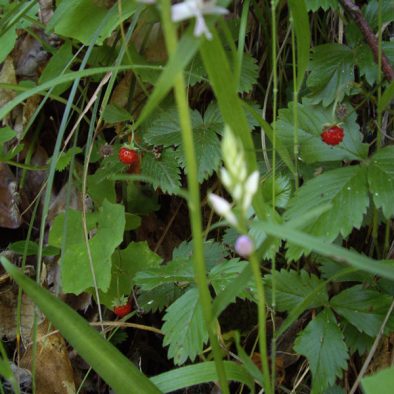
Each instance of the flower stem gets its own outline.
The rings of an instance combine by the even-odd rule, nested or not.
[[[203,240],[202,223],[200,209],[200,193],[197,172],[197,164],[194,147],[193,136],[193,132],[191,122],[184,78],[182,73],[176,77],[174,89],[182,134],[182,140],[186,161],[188,188],[188,201],[193,241],[193,259],[195,280],[199,293],[201,303],[215,362],[219,383],[224,394],[228,394],[229,392],[221,351],[218,339],[215,333],[216,326],[216,322],[213,318],[211,301],[206,274],[205,264],[203,250]],[[177,43],[176,31],[171,20],[171,4],[169,0],[162,0],[162,13],[161,13],[163,28],[167,49],[170,57],[175,52]]]

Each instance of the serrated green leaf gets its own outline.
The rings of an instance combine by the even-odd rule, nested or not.
[[[321,8],[325,11],[326,11],[330,8],[334,9],[338,9],[339,3],[338,5],[338,0],[305,0],[307,7],[308,11],[312,11],[314,12]]]
[[[369,198],[366,179],[367,169],[361,166],[351,166],[327,172],[309,181],[299,189],[289,203],[288,209],[285,213],[285,218],[289,220],[300,218],[305,214],[314,209],[326,204],[331,204],[332,208],[321,215],[313,219],[302,229],[306,232],[318,237],[323,237],[326,241],[330,242],[336,239],[339,234],[345,237],[350,234],[353,228],[360,228],[369,203]],[[308,254],[310,251],[297,247],[289,245],[288,256],[291,259],[296,259],[302,255],[302,253]]]
[[[312,375],[312,393],[321,393],[322,391],[335,383],[337,377],[341,378],[343,370],[347,367],[348,354],[346,345],[343,339],[343,335],[337,324],[334,314],[328,309],[323,309],[307,326],[296,339],[294,349],[300,354],[304,355],[308,360]]]
[[[131,242],[126,249],[119,249],[114,252],[112,256],[112,260],[111,281],[108,290],[105,292],[100,291],[100,302],[110,308],[114,300],[124,295],[129,295],[136,281],[135,275],[140,271],[151,268],[159,267],[162,260],[157,254],[151,251],[146,241],[142,242]]]
[[[370,349],[374,342],[374,338],[367,335],[367,334],[363,333],[358,330],[352,325],[345,322],[343,332],[345,337],[345,341],[349,348],[350,354],[352,354],[357,351],[360,356],[362,356]]]
[[[208,339],[208,333],[205,326],[202,310],[199,300],[198,289],[191,289],[178,299],[168,308],[163,318],[165,322],[161,329],[165,335],[163,342],[164,346],[169,345],[168,352],[168,357],[173,358],[176,365],[183,364],[188,358],[193,362],[198,354],[202,353],[204,344]]]
[[[138,301],[140,308],[142,308],[144,312],[152,312],[161,311],[170,305],[184,293],[184,290],[172,283],[165,283],[149,291],[145,291],[141,293],[138,297]]]
[[[275,179],[275,194],[276,198],[275,200],[277,208],[285,208],[287,205],[291,195],[292,189],[289,177],[278,175]],[[262,194],[263,192],[264,200],[268,203],[272,203],[272,187],[273,181],[272,177],[268,177],[270,178],[264,180],[261,189]]]
[[[103,113],[103,118],[107,123],[112,124],[120,122],[129,121],[133,120],[132,119],[130,112],[125,109],[112,104],[108,104],[105,109]]]
[[[253,88],[253,87],[257,82],[258,77],[259,73],[259,68],[256,60],[248,53],[244,53],[243,55],[241,68],[240,81],[238,89],[238,93],[249,93]]]
[[[192,282],[194,279],[193,268],[190,260],[177,259],[179,260],[173,260],[162,266],[151,269],[141,269],[141,271],[137,273],[135,280],[136,284],[144,291],[149,291],[165,283],[185,282]]]
[[[62,285],[64,292],[69,293],[79,294],[89,288],[94,288],[94,282],[92,276],[89,257],[83,231],[82,216],[81,212],[69,209],[67,212],[67,231],[64,235],[64,214],[60,214],[55,218],[50,232],[49,241],[52,246],[62,247],[62,238],[66,235],[65,244],[65,249],[62,256],[61,275]],[[107,290],[110,284],[111,278],[111,256],[116,248],[123,240],[123,233],[125,224],[124,209],[123,205],[112,204],[105,200],[99,212],[88,215],[88,230],[96,229],[94,236],[88,241],[90,249],[96,280],[97,287],[103,291]]]
[[[278,311],[289,311],[296,307],[299,304],[304,301],[305,297],[315,290],[319,286],[325,283],[316,276],[312,274],[308,274],[305,270],[301,270],[298,272],[293,270],[287,271],[283,268],[280,272],[275,272],[276,300],[276,306]],[[312,302],[306,308],[316,308],[325,305],[328,301],[327,289],[323,289],[316,294]],[[267,295],[270,303],[272,298],[271,285],[272,287],[272,274],[265,276],[266,283],[268,292]]]
[[[142,161],[141,173],[146,176],[152,178],[152,186],[156,189],[161,188],[163,192],[170,194],[177,192],[181,185],[180,178],[180,170],[176,159],[175,152],[171,149],[167,149],[162,152],[160,159],[156,159],[153,154],[145,154]]]
[[[352,49],[342,44],[325,44],[314,47],[310,63],[310,68],[311,72],[308,77],[307,82],[307,87],[312,91],[308,97],[308,101],[313,104],[317,104],[321,102],[325,108],[336,100],[341,102],[346,94],[348,94],[354,81],[354,54]]]
[[[394,214],[394,206],[393,202],[394,188],[394,146],[389,146],[380,150],[374,154],[368,167],[368,181],[372,198],[376,207],[381,208],[386,219],[391,218]]]
[[[298,104],[298,136],[300,147],[300,158],[307,163],[349,160],[361,160],[367,158],[368,154],[368,144],[362,144],[362,136],[359,126],[356,121],[357,115],[349,104],[343,104],[348,114],[342,125],[344,132],[344,139],[339,145],[332,147],[324,143],[321,138],[321,134],[326,124],[332,124],[332,108],[324,108],[320,105]],[[289,152],[293,150],[294,136],[293,103],[290,103],[287,108],[279,110],[279,114],[277,122],[277,132],[282,144],[286,146]]]
[[[361,332],[365,332],[368,336],[373,336],[377,335],[382,324],[384,318],[389,308],[392,301],[392,297],[378,292],[374,290],[365,288],[361,285],[357,285],[344,290],[330,300],[330,304],[338,314],[342,315],[346,320]],[[393,326],[394,321],[389,322],[389,326]]]
[[[76,154],[78,154],[82,152],[81,148],[77,147],[72,147],[65,152],[61,153],[56,164],[56,170],[58,171],[62,171],[66,169],[69,165]]]

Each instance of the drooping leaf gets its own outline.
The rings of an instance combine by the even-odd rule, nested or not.
[[[141,173],[152,179],[152,184],[155,189],[160,188],[165,193],[172,194],[178,191],[181,185],[180,180],[180,170],[176,158],[175,151],[171,149],[164,150],[159,159],[156,159],[153,154],[145,154],[142,161]]]
[[[342,315],[344,318],[358,330],[365,333],[370,336],[374,336],[378,334],[380,327],[393,299],[389,295],[383,294],[374,290],[365,288],[360,284],[344,290],[330,300],[330,304],[338,314]],[[388,325],[390,327],[394,327],[394,321],[392,318]]]
[[[308,101],[313,104],[317,104],[321,102],[325,108],[336,100],[341,102],[345,95],[349,93],[354,81],[354,54],[352,49],[342,44],[325,44],[314,47],[310,63],[310,68],[311,72],[308,77],[307,82],[307,86],[311,92],[308,97]]]
[[[337,324],[334,314],[328,309],[323,309],[307,326],[296,339],[294,349],[300,354],[304,355],[308,360],[312,375],[312,393],[321,393],[322,391],[335,383],[337,377],[341,378],[343,370],[347,367],[348,354],[346,345],[343,339],[343,335]]]
[[[367,169],[361,166],[352,166],[327,172],[309,181],[304,185],[298,189],[293,198],[289,201],[288,209],[285,213],[285,218],[289,220],[299,217],[320,206],[328,203],[332,205],[332,208],[310,222],[302,229],[306,232],[318,237],[322,237],[328,242],[333,241],[339,235],[345,237],[350,234],[353,228],[360,228],[369,203],[369,199],[366,179]],[[288,255],[289,259],[297,259],[303,253],[309,254],[309,251],[289,244]]]
[[[291,270],[287,271],[283,268],[280,272],[275,272],[276,296],[276,307],[278,311],[289,311],[296,307],[299,304],[304,301],[305,297],[307,296],[319,286],[325,282],[312,274],[308,274],[305,270],[300,270],[299,272]],[[316,308],[325,305],[328,301],[327,289],[323,288],[315,296],[312,302],[308,306],[308,308]],[[267,295],[270,301],[272,300],[272,293],[271,289],[272,285],[272,274],[265,276],[268,291]]]
[[[357,115],[349,104],[343,104],[348,115],[341,126],[344,130],[344,139],[339,145],[332,147],[324,143],[321,138],[321,134],[325,125],[333,123],[331,108],[324,108],[320,105],[298,104],[298,136],[300,147],[300,158],[307,163],[336,161],[345,160],[361,160],[366,158],[368,154],[368,144],[362,144],[362,135],[357,121]],[[293,102],[287,108],[279,110],[279,116],[277,122],[277,130],[278,136],[281,141],[287,148],[289,152],[292,152],[294,141],[294,135]]]
[[[49,237],[49,243],[54,246],[58,247],[62,247],[62,238],[66,236],[61,269],[61,275],[62,285],[64,292],[79,294],[89,288],[94,288],[94,281],[92,275],[89,256],[83,230],[82,216],[81,212],[69,209],[67,212],[67,230],[64,234],[64,214],[58,215],[53,222]],[[88,231],[95,230],[94,236],[88,241],[96,280],[97,287],[105,292],[108,289],[111,278],[111,257],[115,249],[123,240],[123,234],[125,223],[124,209],[123,205],[113,204],[105,200],[98,213],[88,214],[87,223]]]
[[[128,296],[131,292],[133,287],[136,282],[135,276],[138,272],[146,269],[159,267],[159,265],[162,260],[157,254],[151,251],[146,241],[142,242],[132,242],[124,249],[119,249],[114,252],[112,256],[111,284],[106,292],[100,292],[100,302],[110,308],[114,300],[124,295]]]
[[[71,0],[60,3],[47,26],[47,30],[54,29],[54,32],[63,36],[74,38],[86,45],[90,44],[93,34],[99,27],[104,19],[107,18],[106,22],[101,30],[98,44],[102,44],[103,40],[108,37],[117,26],[124,20],[132,15],[136,11],[137,5],[135,2],[128,2],[122,5],[122,12],[120,15],[120,10],[115,3],[109,11],[104,5],[100,6],[90,0]]]
[[[164,346],[169,346],[168,351],[168,357],[173,358],[176,365],[183,364],[189,357],[193,362],[197,355],[202,352],[204,343],[208,341],[208,333],[205,326],[202,310],[197,289],[191,289],[183,295],[172,304],[167,310],[163,318],[165,322],[161,329],[165,335],[163,342]]]
[[[392,198],[394,191],[394,146],[389,146],[380,150],[374,154],[368,167],[368,181],[372,198],[376,207],[381,209],[386,219],[391,218],[394,214],[394,206]]]

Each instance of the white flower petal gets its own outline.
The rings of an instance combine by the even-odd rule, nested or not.
[[[202,15],[196,15],[196,21],[194,31],[194,35],[197,37],[199,37],[204,34],[208,40],[211,40],[212,39],[212,35],[208,29],[208,28]]]
[[[224,215],[226,212],[231,211],[231,205],[228,201],[221,197],[215,194],[209,192],[208,196],[208,200],[213,209],[220,215]]]
[[[249,176],[245,184],[245,189],[246,193],[251,195],[253,196],[256,192],[258,188],[259,180],[259,172],[256,170]]]

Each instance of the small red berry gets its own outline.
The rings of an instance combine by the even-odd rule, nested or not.
[[[121,318],[125,316],[131,312],[132,310],[132,305],[129,303],[127,303],[123,305],[115,306],[113,309],[113,311],[117,317]]]
[[[342,141],[344,137],[344,132],[343,128],[337,125],[334,125],[329,127],[325,128],[321,134],[321,138],[323,142],[329,145],[335,146],[342,142]]]
[[[134,150],[130,149],[126,147],[122,147],[119,151],[119,159],[123,164],[130,165],[135,163],[139,161],[139,157],[137,152]]]

